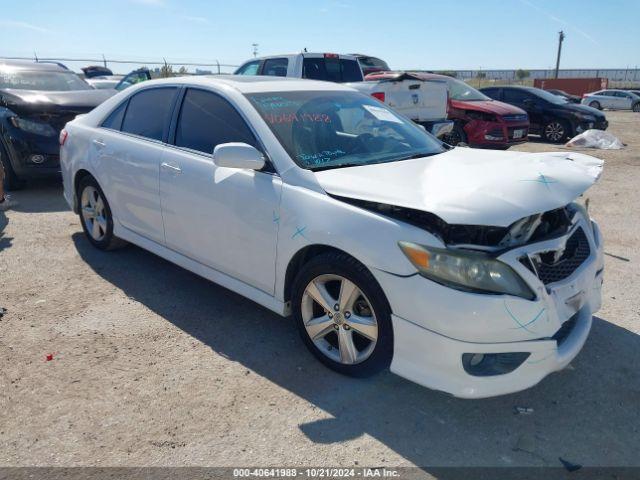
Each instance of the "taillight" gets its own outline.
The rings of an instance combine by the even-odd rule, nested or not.
[[[64,145],[66,141],[68,136],[68,132],[64,129],[60,131],[59,138],[59,142],[60,146],[62,146]]]
[[[324,56],[324,58],[339,58],[339,55],[334,53],[325,53]]]
[[[375,92],[371,94],[371,96],[384,103],[385,101],[385,93],[383,92]]]

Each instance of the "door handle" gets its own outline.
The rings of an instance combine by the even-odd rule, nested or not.
[[[169,163],[164,162],[161,164],[161,168],[166,171],[175,174],[180,174],[182,173],[182,169],[178,166],[169,164]]]
[[[97,148],[103,148],[107,145],[106,144],[103,140],[99,139],[95,139],[93,140],[94,146],[95,144]]]

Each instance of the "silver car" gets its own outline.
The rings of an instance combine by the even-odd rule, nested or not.
[[[617,110],[632,110],[635,112],[640,112],[640,97],[636,94],[627,91],[621,90],[606,89],[584,95],[581,102],[583,104],[594,108],[601,109],[605,108]]]

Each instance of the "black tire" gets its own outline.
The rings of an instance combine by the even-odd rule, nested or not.
[[[640,102],[636,103],[632,106],[632,111],[635,112],[640,112]]]
[[[567,123],[561,120],[557,119],[550,119],[544,126],[542,132],[542,137],[546,140],[552,143],[563,143],[565,139],[569,136],[570,132]]]
[[[342,374],[355,377],[366,377],[377,373],[389,367],[393,353],[393,331],[391,319],[391,310],[385,295],[378,283],[366,267],[352,257],[340,252],[329,252],[315,257],[305,264],[294,280],[292,292],[292,307],[293,315],[304,343],[314,356],[327,367]],[[378,336],[374,349],[367,358],[359,363],[349,365],[335,361],[325,355],[311,339],[305,327],[302,311],[302,300],[307,286],[319,275],[338,275],[351,281],[359,288],[371,305],[377,322]]]
[[[601,104],[600,103],[596,101],[593,101],[589,103],[589,105],[590,107],[595,108],[599,110],[602,110]]]
[[[18,177],[13,169],[13,168],[4,147],[0,143],[0,163],[4,170],[4,188],[10,191],[14,191],[22,189],[26,184],[26,182]]]
[[[113,250],[125,246],[127,242],[117,237],[113,233],[113,219],[111,210],[107,199],[97,181],[91,176],[86,176],[80,180],[77,192],[78,212],[81,225],[87,238],[92,245],[101,250]],[[106,221],[106,230],[101,238],[97,239],[93,237],[88,228],[87,222],[83,215],[83,205],[82,200],[83,194],[87,188],[92,188],[100,197],[104,205],[103,216]]]
[[[443,136],[442,141],[452,146],[456,146],[462,143],[467,145],[467,136],[461,124],[455,123],[451,131],[447,134]]]

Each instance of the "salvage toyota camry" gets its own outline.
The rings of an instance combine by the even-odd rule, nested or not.
[[[379,102],[342,85],[314,81],[257,77],[218,76],[150,81],[123,91],[91,112],[68,123],[60,138],[65,198],[79,216],[88,240],[98,249],[109,250],[128,241],[234,291],[282,315],[292,315],[308,348],[323,364],[346,375],[365,376],[385,369],[425,386],[469,399],[523,390],[565,366],[579,353],[590,331],[593,313],[600,308],[603,269],[602,238],[579,197],[601,176],[602,161],[579,153],[531,153],[484,151],[449,147]]]

